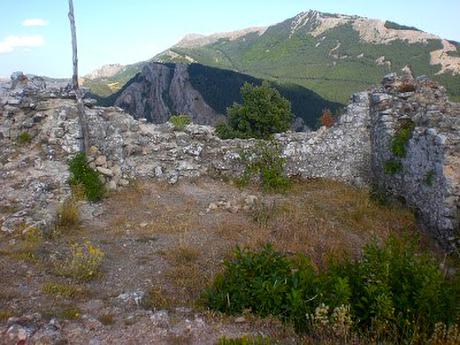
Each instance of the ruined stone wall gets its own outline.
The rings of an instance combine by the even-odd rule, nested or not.
[[[274,137],[280,142],[283,155],[287,158],[286,173],[304,178],[321,177],[339,180],[361,186],[375,186],[383,191],[404,199],[419,212],[421,221],[447,248],[458,240],[459,201],[460,197],[459,119],[458,106],[448,102],[443,88],[427,80],[411,80],[415,91],[400,93],[402,80],[390,75],[382,87],[356,94],[337,123],[331,128],[322,128],[316,132],[279,134]],[[9,93],[0,97],[0,139],[4,149],[0,158],[0,176],[5,177],[1,182],[4,192],[0,197],[0,209],[14,205],[15,214],[1,216],[2,229],[7,231],[23,218],[29,223],[43,221],[43,208],[62,200],[68,194],[66,160],[79,150],[81,141],[75,100],[57,97],[48,90],[45,96],[38,93]],[[216,174],[236,176],[242,172],[241,152],[255,144],[255,140],[221,140],[215,136],[213,127],[190,124],[184,131],[175,131],[170,123],[158,125],[136,120],[116,107],[108,108],[94,107],[87,109],[91,137],[90,164],[102,174],[109,189],[115,189],[128,184],[130,179],[139,177],[163,179],[175,184],[180,178]],[[395,158],[390,146],[401,120],[407,118],[414,122],[415,128],[407,145],[407,156],[401,159],[402,170],[392,175],[385,172],[385,163]],[[23,130],[31,134],[33,150],[16,146],[16,139]],[[23,176],[27,182],[22,185],[18,182]],[[43,183],[39,189],[36,185],[37,179]]]
[[[382,87],[371,91],[370,96],[372,152],[372,179],[379,190],[404,200],[409,206],[414,208],[420,217],[420,223],[448,248],[458,245],[460,209],[460,105],[448,102],[444,88],[422,77],[417,80],[396,78],[393,74],[384,79]],[[409,123],[413,128],[411,137],[405,146],[407,151],[404,157],[399,157],[392,152],[393,140],[404,125]],[[400,171],[394,172],[385,171],[387,164],[393,163],[400,164]]]

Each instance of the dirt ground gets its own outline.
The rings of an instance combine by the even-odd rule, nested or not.
[[[261,320],[248,315],[228,317],[207,310],[201,295],[218,271],[222,269],[224,260],[231,257],[235,246],[257,248],[269,242],[277,249],[289,254],[301,252],[310,256],[318,267],[325,265],[329,257],[347,254],[358,256],[363,246],[373,239],[382,240],[392,233],[414,232],[416,222],[410,211],[400,207],[380,205],[370,199],[368,192],[335,182],[319,180],[296,183],[287,194],[265,194],[256,189],[241,190],[229,183],[205,178],[194,181],[181,181],[174,185],[158,182],[136,181],[123,190],[112,193],[96,206],[78,202],[80,224],[60,229],[59,235],[35,239],[18,235],[0,234],[0,344],[18,343],[13,338],[15,324],[31,334],[39,332],[55,340],[47,343],[95,344],[216,344],[223,335],[232,338],[247,334],[269,336],[283,344],[293,344],[299,341],[291,329],[274,320]],[[93,280],[85,282],[56,275],[51,263],[68,254],[69,245],[87,240],[104,252],[101,271]]]

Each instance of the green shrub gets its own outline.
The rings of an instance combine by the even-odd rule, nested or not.
[[[250,181],[255,178],[261,183],[262,188],[266,191],[271,191],[280,192],[285,191],[290,187],[291,182],[285,173],[285,167],[286,159],[281,156],[281,151],[280,144],[275,141],[265,141],[261,140],[256,143],[255,146],[248,150],[244,151],[241,155],[241,160],[245,166],[245,169],[241,178],[237,181],[239,185],[243,187],[249,184]]]
[[[402,123],[396,133],[392,141],[391,150],[396,157],[403,158],[406,156],[406,146],[412,136],[413,131],[416,125],[411,120],[407,120]]]
[[[217,124],[215,128],[217,136],[222,139],[233,139],[238,137],[241,138],[245,138],[245,136],[241,133],[237,133],[227,124],[223,122]]]
[[[18,135],[17,139],[17,143],[20,145],[22,145],[29,144],[32,140],[32,139],[31,135],[27,132],[22,132]]]
[[[174,115],[170,117],[169,122],[171,122],[171,124],[173,124],[175,130],[179,131],[183,131],[186,127],[188,125],[192,122],[191,118],[189,116],[185,115]]]
[[[389,160],[384,163],[384,171],[385,173],[390,175],[394,175],[402,171],[403,169],[402,163],[398,160]]]
[[[279,315],[286,311],[286,297],[290,287],[288,282],[291,272],[291,266],[289,261],[282,254],[275,252],[271,246],[269,244],[259,252],[244,251],[239,248],[235,249],[235,260],[225,262],[225,272],[217,276],[213,286],[207,291],[208,303],[211,308],[233,314],[240,313],[246,309],[250,309],[260,315],[265,316],[272,314]]]
[[[85,196],[89,201],[94,202],[101,200],[103,197],[105,192],[103,183],[98,172],[90,167],[87,162],[86,155],[83,153],[78,153],[74,158],[70,160],[69,165],[69,170],[71,175],[69,183],[73,186],[82,185],[84,190]]]
[[[246,82],[241,89],[243,104],[235,103],[227,109],[228,121],[228,125],[223,124],[219,125],[216,132],[224,139],[235,138],[250,138],[267,139],[274,133],[284,132],[290,128],[293,119],[293,115],[291,111],[291,105],[289,101],[280,95],[279,91],[270,87],[268,82],[263,82],[261,86],[255,86]]]
[[[333,331],[336,336],[352,331],[363,334],[369,334],[374,338],[399,342],[410,339],[423,342],[433,333],[435,325],[440,322],[446,325],[454,325],[459,319],[460,285],[457,278],[446,277],[433,257],[418,251],[415,243],[405,239],[390,238],[383,246],[372,243],[365,247],[362,257],[358,260],[345,260],[332,262],[322,271],[316,270],[309,259],[301,254],[291,259],[276,251],[269,245],[256,252],[236,248],[234,260],[224,262],[225,270],[215,278],[213,285],[206,291],[205,295],[209,308],[236,315],[248,309],[260,316],[274,315],[287,322],[294,324],[297,330],[313,333],[323,326]]]

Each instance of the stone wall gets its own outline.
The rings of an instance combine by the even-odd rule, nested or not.
[[[458,245],[460,210],[460,104],[449,103],[444,88],[423,77],[414,80],[410,78],[398,78],[394,75],[389,75],[383,82],[382,87],[372,90],[370,94],[372,153],[372,180],[381,191],[405,200],[409,206],[413,207],[420,216],[420,224],[434,233],[435,237],[447,248]],[[405,157],[397,157],[392,152],[393,139],[403,124],[409,122],[415,127],[411,137],[407,144]],[[401,171],[393,174],[385,172],[385,165],[390,161],[401,163]],[[409,92],[402,91],[414,89]]]
[[[458,240],[459,228],[460,173],[459,106],[448,102],[443,88],[428,80],[409,80],[415,91],[401,94],[401,84],[408,82],[394,76],[387,76],[382,87],[355,94],[343,114],[332,128],[322,128],[315,132],[278,134],[275,138],[281,143],[282,153],[287,159],[286,173],[304,178],[321,177],[339,180],[361,186],[375,186],[382,191],[403,199],[418,211],[423,224],[448,248]],[[0,158],[0,174],[6,178],[1,181],[3,193],[0,197],[0,210],[13,205],[17,213],[0,217],[3,230],[8,231],[23,218],[29,223],[43,221],[42,211],[63,200],[68,194],[66,160],[80,149],[80,137],[77,108],[74,100],[53,93],[34,90],[25,92],[10,92],[0,97],[0,139],[4,148]],[[109,189],[115,189],[128,184],[130,179],[139,177],[163,179],[175,184],[180,178],[214,174],[237,176],[243,169],[239,153],[255,144],[255,140],[221,140],[215,136],[213,127],[191,124],[183,131],[177,131],[168,123],[158,125],[136,120],[118,108],[87,107],[91,135],[90,164],[102,174]],[[385,173],[385,162],[394,159],[391,149],[391,143],[400,122],[403,118],[410,118],[416,126],[407,147],[407,155],[401,160],[402,170],[396,174]],[[32,149],[19,148],[15,139],[24,130],[32,135]],[[44,188],[34,190],[34,182],[37,178],[44,182]],[[19,180],[24,177],[28,182],[21,186]]]

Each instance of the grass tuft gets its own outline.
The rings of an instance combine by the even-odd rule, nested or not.
[[[73,198],[68,198],[62,203],[58,209],[56,217],[56,225],[63,228],[68,228],[77,225],[79,222],[79,212],[77,204]]]
[[[32,139],[31,135],[27,132],[22,132],[18,135],[17,139],[17,143],[20,145],[25,145],[31,143]]]
[[[170,117],[169,122],[173,125],[175,130],[179,131],[183,131],[186,127],[188,125],[192,122],[190,117],[187,115],[174,115]]]
[[[104,255],[103,251],[99,248],[95,246],[89,241],[85,241],[82,245],[77,243],[71,245],[70,254],[67,258],[60,260],[54,259],[54,270],[57,275],[74,279],[80,281],[89,281],[96,277],[99,273],[100,268]]]
[[[70,298],[75,298],[79,296],[87,295],[88,292],[82,287],[76,285],[68,284],[64,284],[53,282],[48,282],[42,285],[42,292],[49,295],[57,297]]]

